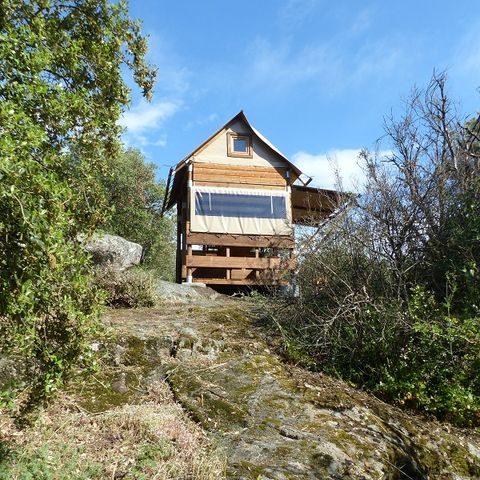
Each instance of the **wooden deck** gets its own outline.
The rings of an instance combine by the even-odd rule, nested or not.
[[[189,197],[186,193],[182,196],[188,201],[178,204],[177,282],[204,283],[208,285],[230,285],[234,286],[249,285],[276,285],[287,284],[288,273],[295,265],[292,259],[294,244],[293,235],[280,236],[258,235],[246,235],[222,233],[202,233],[190,231],[189,212],[191,207]],[[186,183],[191,181],[193,185],[225,186],[241,188],[279,189],[283,190],[288,186],[289,178],[286,167],[257,167],[208,163],[194,163],[186,176]]]

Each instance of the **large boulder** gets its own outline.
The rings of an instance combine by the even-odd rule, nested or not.
[[[103,267],[110,267],[119,270],[124,270],[140,263],[142,256],[142,245],[127,240],[117,235],[103,234],[104,235],[95,234],[89,239],[84,241],[84,246],[87,251],[91,253],[94,264]]]

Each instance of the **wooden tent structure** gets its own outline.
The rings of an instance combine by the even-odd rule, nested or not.
[[[211,285],[266,285],[286,283],[286,273],[294,267],[293,253],[294,245],[293,224],[316,224],[331,215],[338,206],[341,198],[339,192],[308,187],[311,178],[307,177],[261,134],[251,126],[242,110],[208,139],[169,171],[163,208],[163,213],[177,206],[177,249],[176,282],[199,282]]]

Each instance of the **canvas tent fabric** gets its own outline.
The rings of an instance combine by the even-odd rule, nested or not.
[[[228,232],[232,234],[265,235],[292,235],[290,198],[288,192],[284,191],[243,189],[235,188],[209,187],[192,187],[190,194],[191,209],[190,228],[192,232],[211,233],[219,233]]]

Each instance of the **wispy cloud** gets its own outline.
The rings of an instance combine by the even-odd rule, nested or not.
[[[318,0],[289,0],[282,5],[278,11],[278,21],[283,28],[290,29],[297,28],[302,25],[307,18],[311,15],[321,2]]]
[[[169,101],[149,103],[143,100],[141,100],[139,104],[138,104],[130,110],[125,112],[120,122],[122,126],[126,128],[131,133],[139,133],[143,132],[147,129],[154,129],[159,127],[163,121],[174,114],[178,110],[179,105]]]
[[[348,191],[355,191],[365,182],[366,176],[360,160],[360,153],[363,149],[357,148],[350,149],[332,149],[325,153],[313,154],[301,151],[292,156],[293,162],[306,174],[312,177],[312,186],[324,188],[342,188]],[[380,157],[386,157],[392,153],[388,150],[383,150],[375,153]],[[341,184],[338,185],[339,179]]]
[[[196,119],[197,120],[187,122],[185,126],[186,129],[189,129],[198,126],[206,125],[214,121],[218,118],[218,114],[216,113],[212,113],[205,115]]]
[[[360,10],[354,18],[349,28],[351,34],[356,35],[360,34],[366,31],[373,25],[373,21],[374,13],[373,7],[370,6]]]
[[[263,38],[257,38],[249,49],[249,54],[252,59],[246,78],[253,86],[268,84],[275,90],[284,90],[307,81],[315,80],[320,87],[328,87],[330,91],[338,91],[353,84],[361,84],[373,78],[384,78],[394,73],[404,59],[402,50],[397,47],[381,43],[366,43],[354,53],[348,52],[334,41],[327,41],[315,44],[305,45],[299,49],[294,47],[291,42],[287,41],[282,44],[274,44]]]
[[[316,40],[301,41],[294,35],[287,35],[270,39],[267,35],[257,36],[247,48],[246,55],[248,62],[244,82],[252,87],[265,86],[276,92],[285,90],[303,83],[317,86],[330,92],[335,93],[352,86],[364,84],[372,80],[385,79],[397,72],[401,66],[405,67],[411,54],[407,55],[404,51],[402,40],[393,36],[379,38],[371,35],[374,23],[374,10],[366,8],[343,20],[344,26],[332,35],[318,35]],[[313,0],[290,0],[280,10],[279,17],[291,17],[291,23],[300,22],[304,15],[309,18],[312,9],[319,3]]]
[[[480,22],[474,22],[473,28],[467,29],[464,34],[459,40],[454,52],[452,63],[454,71],[465,75],[473,75],[477,84],[480,73]]]
[[[364,179],[364,174],[358,163],[359,156],[361,149],[334,149],[325,153],[313,154],[301,151],[292,156],[293,162],[306,174],[312,177],[312,186],[327,188],[337,188],[337,171],[342,179],[342,187],[348,190],[353,188],[356,183],[361,183]]]
[[[260,37],[255,40],[250,49],[252,61],[246,77],[254,84],[268,83],[275,89],[283,89],[320,75],[324,71],[338,70],[337,60],[331,55],[327,45],[309,45],[298,51],[294,50],[289,42],[274,45],[266,39]]]
[[[124,136],[125,141],[132,146],[144,146],[148,145],[165,146],[167,141],[165,132],[163,130],[166,120],[173,116],[181,107],[181,103],[166,100],[149,103],[142,99],[139,103],[129,110],[125,112],[120,121],[120,125],[126,129]]]
[[[154,30],[148,32],[149,38],[149,45],[148,58],[158,69],[157,81],[154,93],[154,101],[150,103],[141,98],[134,88],[134,102],[132,107],[124,113],[119,123],[126,129],[122,139],[129,145],[142,149],[145,153],[150,149],[142,147],[165,147],[168,141],[167,130],[169,120],[186,104],[191,93],[190,82],[190,72],[185,63],[176,53],[175,47],[161,31]]]
[[[192,73],[188,67],[185,59],[178,55],[176,51],[176,47],[169,38],[160,31],[148,31],[149,39],[149,57],[158,69],[156,92],[158,94],[169,96],[180,96],[188,94],[191,88],[190,81]]]

